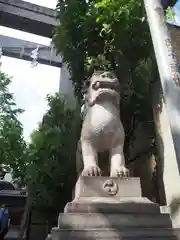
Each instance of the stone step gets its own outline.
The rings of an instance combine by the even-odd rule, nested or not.
[[[65,239],[66,240],[70,239],[77,240],[86,240],[84,239],[91,240],[120,240],[125,239],[136,240],[157,240],[155,239],[162,240],[166,240],[164,239],[173,240],[177,239],[175,233],[172,232],[172,229],[157,229],[151,228],[143,229],[128,229],[130,228],[125,229],[125,228],[120,231],[110,228],[112,229],[100,229],[76,230],[70,231],[72,230],[64,230],[56,228],[52,228],[52,240],[61,240]]]
[[[65,214],[60,214],[59,216],[58,223],[58,227],[61,229],[73,229],[73,230],[77,229],[106,228],[110,228],[112,227],[116,229],[116,228],[133,227],[139,228],[144,227],[153,228],[167,228],[172,226],[171,221],[171,220],[168,214],[161,214],[154,216],[154,214],[107,214],[85,213],[81,213],[83,214],[75,213],[67,213]]]
[[[108,199],[87,198],[80,198],[79,200],[75,200],[67,204],[64,210],[65,213],[129,213],[158,214],[160,213],[160,209],[159,205],[150,201],[146,198],[123,198],[117,201],[108,201]]]

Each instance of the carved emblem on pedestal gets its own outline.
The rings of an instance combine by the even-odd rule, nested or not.
[[[103,184],[103,188],[105,192],[109,195],[113,196],[117,194],[118,190],[118,187],[116,183],[113,179],[110,179],[104,182],[106,183]]]

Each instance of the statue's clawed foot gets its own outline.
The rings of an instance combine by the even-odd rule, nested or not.
[[[82,173],[82,176],[101,176],[101,169],[97,166],[89,166],[89,167],[84,169]]]
[[[129,170],[123,165],[120,166],[115,168],[115,167],[111,169],[111,177],[116,177],[125,178],[129,177]]]

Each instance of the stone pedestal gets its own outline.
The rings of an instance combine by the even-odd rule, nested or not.
[[[94,240],[99,239],[103,240],[132,239],[162,239],[166,238],[171,239],[175,239],[175,235],[172,233],[171,226],[171,221],[168,214],[161,214],[158,205],[149,201],[148,199],[141,197],[141,193],[140,180],[137,178],[124,179],[104,177],[80,177],[76,185],[74,200],[66,205],[64,213],[59,215],[58,223],[58,227],[52,229],[52,240],[72,239],[75,240]]]
[[[100,198],[102,201],[102,198],[107,198],[110,200],[115,200],[113,199],[119,200],[120,198],[129,197],[141,197],[141,192],[140,179],[138,178],[121,179],[119,178],[99,177],[80,177],[77,182],[76,184],[75,191],[75,199],[90,198]],[[108,191],[110,187],[108,187],[108,181],[112,181],[113,184],[112,189],[114,189],[117,191],[112,194]],[[107,187],[106,185],[107,182]]]

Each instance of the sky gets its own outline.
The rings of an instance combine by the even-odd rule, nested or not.
[[[1,70],[7,74],[12,78],[12,82],[9,89],[14,95],[15,100],[18,106],[19,107],[25,110],[25,111],[19,118],[22,123],[24,127],[24,136],[25,140],[29,141],[29,136],[32,131],[37,128],[38,124],[42,119],[43,115],[47,109],[47,105],[45,99],[46,95],[58,91],[59,87],[60,69],[55,67],[39,64],[35,68],[31,68],[30,63],[26,61],[8,57],[2,56],[2,65]],[[46,38],[16,30],[0,26],[0,33],[3,35],[12,37],[17,35],[17,38],[42,44],[46,45],[50,45],[51,39]],[[51,8],[56,8],[56,0],[25,0],[32,3],[33,3]]]
[[[42,6],[44,6],[50,8],[55,9],[57,1],[58,0],[24,0],[24,1],[36,4]]]
[[[173,10],[175,14],[175,19],[172,21],[167,21],[170,23],[175,25],[180,26],[180,0],[178,0],[174,7],[173,6]]]

